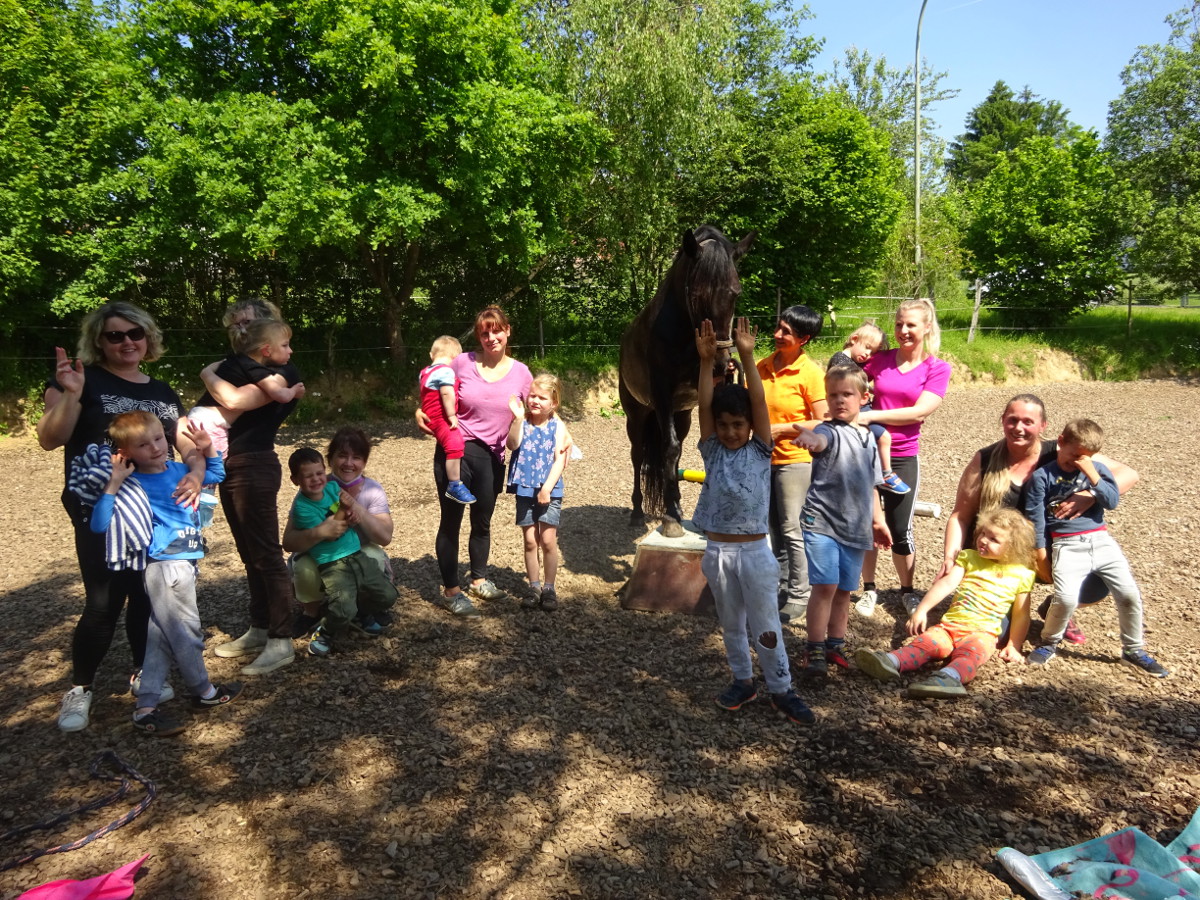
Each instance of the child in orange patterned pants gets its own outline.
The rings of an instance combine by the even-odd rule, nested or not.
[[[891,652],[862,649],[855,654],[858,668],[880,681],[898,680],[902,672],[915,671],[933,660],[949,659],[948,664],[926,679],[910,685],[907,694],[912,697],[950,698],[966,695],[964,684],[972,680],[981,666],[995,653],[1004,617],[1012,615],[1011,638],[999,655],[1007,661],[1023,661],[1021,651],[1029,625],[1029,594],[1034,582],[1032,525],[1021,515],[1012,509],[995,509],[980,515],[976,527],[976,550],[963,550],[958,556],[954,567],[931,587],[906,623],[913,641]],[[953,594],[955,598],[939,624],[927,628],[927,615],[936,605]]]

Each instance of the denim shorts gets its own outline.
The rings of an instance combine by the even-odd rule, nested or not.
[[[527,527],[539,524],[557,528],[560,523],[562,503],[562,498],[552,498],[549,504],[545,505],[536,503],[536,497],[526,497],[518,495],[516,499],[516,524],[521,527]]]
[[[804,531],[804,545],[808,563],[809,582],[813,585],[837,584],[838,589],[850,591],[857,589],[866,551],[859,549],[847,547],[828,535],[808,531]]]

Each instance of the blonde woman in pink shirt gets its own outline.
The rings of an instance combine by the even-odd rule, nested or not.
[[[895,318],[896,349],[875,354],[862,366],[875,383],[873,409],[860,415],[860,425],[876,423],[884,426],[892,436],[892,461],[895,474],[912,488],[908,494],[882,493],[885,517],[893,538],[892,557],[899,580],[904,607],[910,615],[920,601],[920,595],[914,591],[915,557],[912,522],[920,485],[919,449],[922,423],[941,405],[948,388],[951,371],[949,364],[935,356],[940,347],[940,331],[933,302],[925,297],[906,301],[898,307]],[[878,599],[874,581],[877,555],[872,551],[865,557],[863,569],[864,590],[856,606],[860,614],[870,616]]]
[[[456,616],[475,618],[481,614],[470,600],[500,600],[506,596],[488,577],[487,569],[490,552],[490,525],[498,494],[504,487],[504,460],[505,444],[513,416],[508,402],[513,395],[525,401],[533,378],[528,367],[506,354],[512,326],[499,306],[489,306],[476,316],[475,333],[480,350],[461,353],[451,362],[459,382],[457,420],[464,437],[464,455],[461,461],[461,480],[477,501],[468,507],[445,497],[448,484],[444,450],[439,446],[434,454],[434,470],[441,512],[435,547],[443,588],[439,604]],[[469,508],[470,529],[468,544],[470,569],[468,589],[461,589],[459,574],[459,537],[465,508]],[[418,427],[432,435],[427,415],[419,407],[415,414]]]

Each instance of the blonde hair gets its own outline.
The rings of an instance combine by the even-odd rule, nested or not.
[[[903,302],[897,309],[896,314],[897,318],[907,310],[917,310],[921,311],[930,330],[923,340],[923,347],[924,357],[936,356],[940,348],[941,333],[937,318],[935,306],[930,298],[915,298]]]
[[[554,404],[554,408],[558,409],[559,405],[562,401],[562,382],[558,380],[558,375],[552,375],[548,372],[538,372],[529,383],[530,388],[539,387],[550,395],[550,402]]]
[[[109,301],[88,313],[82,321],[77,356],[86,365],[99,365],[105,361],[101,345],[106,320],[113,317],[123,318],[146,331],[146,352],[142,359],[146,362],[152,362],[160,358],[164,351],[162,333],[152,316],[141,308],[125,301]]]
[[[431,359],[435,359],[441,357],[448,357],[452,358],[462,353],[462,347],[460,341],[451,335],[441,335],[433,341],[430,352]]]
[[[1006,564],[1022,565],[1032,569],[1034,560],[1034,534],[1032,524],[1021,514],[1015,510],[1007,508],[996,508],[980,514],[976,523],[976,533],[984,529],[1003,535],[1006,540],[1003,554],[999,561]]]
[[[260,350],[263,346],[280,337],[287,339],[291,338],[292,331],[289,325],[280,319],[268,318],[259,318],[244,324],[241,329],[235,333],[231,329],[231,337],[233,344],[233,349],[238,353],[245,355],[252,355]]]
[[[1103,430],[1100,425],[1092,420],[1084,418],[1079,418],[1069,422],[1064,426],[1061,437],[1063,443],[1075,444],[1092,454],[1101,451],[1103,441]]]
[[[146,410],[135,410],[119,414],[112,419],[108,427],[108,435],[111,442],[119,449],[124,449],[136,440],[150,431],[156,426],[162,429],[162,422],[152,413]]]
[[[849,381],[855,386],[859,393],[865,393],[868,388],[868,380],[865,372],[858,365],[841,365],[830,368],[825,375],[825,383],[827,392],[831,384],[842,381]]]
[[[987,455],[981,476],[980,496],[978,509],[982,511],[998,507],[1009,488],[1011,481],[1006,441],[1003,439],[985,449],[982,453]],[[1040,410],[1042,422],[1046,422],[1045,404],[1038,396],[1026,393],[1013,396],[1005,406],[1005,416],[1014,403],[1022,403],[1036,406]]]
[[[260,297],[250,297],[243,300],[236,300],[226,308],[225,315],[221,316],[221,323],[229,333],[229,340],[232,344],[241,332],[245,331],[249,322],[234,322],[242,313],[253,312],[255,319],[282,319],[283,315],[277,306],[269,300],[264,300]]]
[[[848,336],[842,348],[846,349],[862,339],[871,339],[877,344],[877,351],[887,350],[889,345],[886,333],[872,320],[867,320]]]

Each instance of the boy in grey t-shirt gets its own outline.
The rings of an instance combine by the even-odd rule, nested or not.
[[[826,677],[830,661],[846,669],[845,638],[848,624],[850,591],[857,587],[865,553],[872,549],[888,549],[892,543],[875,487],[884,483],[877,447],[868,429],[856,423],[858,414],[867,397],[867,378],[858,366],[838,366],[826,372],[826,396],[831,420],[810,430],[802,428],[795,442],[813,454],[812,480],[801,515],[812,590],[806,615],[806,677]]]
[[[773,706],[794,722],[808,724],[816,717],[792,689],[790,669],[780,624],[777,597],[779,567],[767,542],[771,454],[770,423],[762,383],[753,356],[756,334],[741,317],[732,332],[745,374],[746,386],[724,384],[714,393],[713,370],[717,347],[712,322],[704,319],[695,335],[700,364],[698,383],[700,436],[699,446],[707,473],[692,521],[709,538],[701,568],[713,593],[733,682],[716,698],[717,705],[732,712],[757,698],[750,647],[751,635]]]

